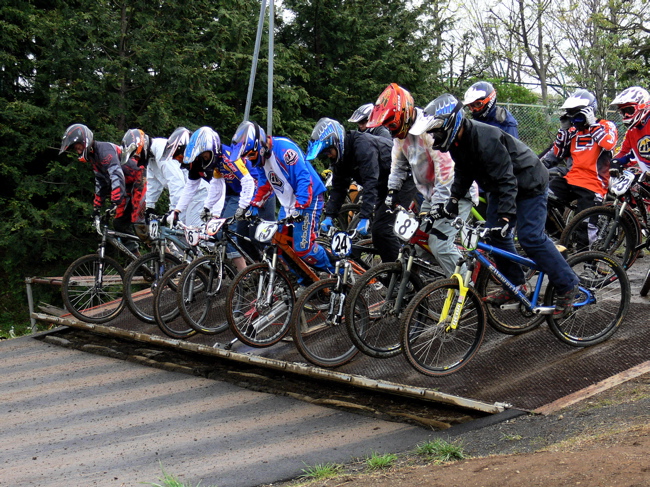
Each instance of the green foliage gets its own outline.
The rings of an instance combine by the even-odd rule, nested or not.
[[[465,455],[462,446],[439,439],[428,441],[417,445],[415,452],[418,455],[423,456],[438,463],[442,463],[464,459]]]
[[[326,463],[322,464],[318,464],[313,466],[308,466],[304,469],[302,469],[303,474],[299,477],[303,479],[320,480],[333,477],[337,475],[342,471],[343,467],[342,465],[331,463]]]
[[[141,482],[144,484],[149,485],[153,487],[192,487],[192,485],[181,482],[177,477],[166,472],[165,471],[161,463],[162,478],[158,479],[160,483],[149,483]],[[200,483],[195,486],[200,487],[201,483]]]
[[[389,453],[381,455],[374,451],[371,456],[366,459],[366,465],[369,470],[377,470],[389,468],[394,464],[398,457],[394,454]]]

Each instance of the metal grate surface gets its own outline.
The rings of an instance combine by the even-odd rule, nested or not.
[[[532,332],[515,337],[503,335],[488,327],[483,345],[473,360],[458,372],[443,378],[430,378],[415,372],[401,355],[384,361],[360,355],[352,362],[335,370],[339,372],[416,387],[420,387],[489,404],[504,403],[519,409],[533,410],[614,375],[650,359],[650,320],[647,316],[647,304],[635,299],[625,322],[612,338],[602,344],[585,349],[571,347],[560,342],[544,324]],[[306,363],[291,342],[282,342],[272,347],[256,349],[237,344],[232,348],[233,352],[256,355],[292,363]],[[155,325],[147,325],[138,321],[127,310],[106,326],[154,335],[164,336]],[[217,343],[226,345],[234,336],[228,331],[215,336],[196,335],[187,341],[212,347]]]

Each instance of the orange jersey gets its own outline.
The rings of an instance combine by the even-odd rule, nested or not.
[[[611,158],[611,152],[615,147],[617,140],[617,128],[613,122],[600,119],[597,124],[581,131],[571,128],[569,132],[569,154],[563,154],[572,158],[572,166],[565,177],[568,184],[588,189],[603,196],[607,193],[609,180],[609,166]]]

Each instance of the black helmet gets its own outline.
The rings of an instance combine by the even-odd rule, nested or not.
[[[422,113],[420,113],[409,133],[416,135],[420,135],[425,132],[431,133],[434,139],[432,148],[444,152],[448,151],[456,136],[460,128],[463,118],[463,104],[450,94],[444,94],[429,103]]]
[[[358,123],[366,122],[369,118],[374,106],[371,102],[363,105],[356,109],[352,115],[347,122]]]
[[[162,156],[162,160],[165,160],[178,157],[183,155],[186,147],[189,142],[191,135],[191,131],[184,127],[177,127],[167,140],[165,148]]]
[[[67,128],[63,136],[59,154],[60,154],[69,149],[73,145],[77,143],[83,143],[83,152],[79,156],[79,160],[83,162],[87,161],[88,150],[92,147],[94,140],[92,131],[86,126],[82,124],[73,124]]]
[[[122,152],[121,159],[121,163],[124,164],[131,158],[135,158],[138,162],[138,166],[146,166],[148,164],[148,160],[150,144],[150,140],[149,136],[139,129],[129,129],[124,135],[121,144]]]

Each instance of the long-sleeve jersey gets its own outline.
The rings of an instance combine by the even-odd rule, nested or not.
[[[309,207],[315,197],[325,192],[326,188],[313,167],[306,161],[303,153],[299,146],[289,139],[282,137],[273,137],[270,157],[266,159],[263,167],[264,171],[260,174],[257,190],[250,205],[262,207],[267,200],[274,192],[288,215],[293,208],[302,209]]]
[[[95,176],[95,195],[93,204],[95,208],[101,208],[104,199],[110,196],[111,202],[116,205],[120,204],[126,196],[126,179],[124,171],[120,161],[120,148],[114,144],[107,142],[102,142],[96,141],[93,145],[88,158]]]
[[[573,126],[568,132],[568,137],[558,137],[553,147],[554,155],[558,157],[572,157],[572,163],[571,168],[564,178],[571,185],[581,187],[603,196],[607,193],[608,189],[611,152],[615,147],[618,137],[616,126],[610,121],[599,119],[597,124],[579,131]]]
[[[167,139],[163,138],[154,138],[151,142],[149,161],[147,167],[147,181],[146,204],[147,208],[154,208],[157,201],[165,188],[169,190],[170,210],[175,208],[181,196],[185,183],[185,177],[179,163],[175,160],[170,158],[163,160],[162,157],[165,147]]]
[[[476,117],[475,120],[490,125],[497,127],[516,138],[519,138],[518,133],[518,122],[508,110],[495,104],[489,112],[482,117]]]
[[[424,133],[418,136],[409,134],[403,139],[393,139],[391,170],[388,180],[388,190],[399,190],[411,172],[418,191],[433,205],[446,202],[451,195],[451,186],[454,180],[454,162],[448,153],[432,149],[433,139],[429,133]],[[478,189],[474,186],[471,192],[472,200],[478,204]]]
[[[643,172],[650,172],[650,123],[648,123],[650,119],[650,114],[648,114],[642,124],[629,128],[625,135],[620,151],[614,155],[614,160],[624,167],[636,162]]]

